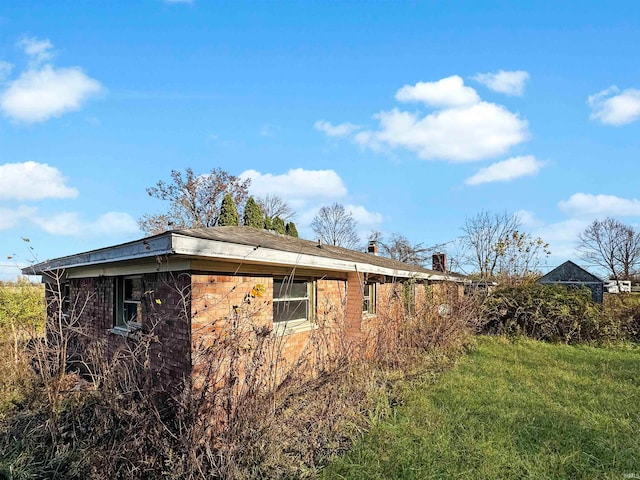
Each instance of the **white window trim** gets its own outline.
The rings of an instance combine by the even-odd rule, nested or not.
[[[309,320],[305,319],[299,319],[297,320],[291,320],[283,322],[274,322],[273,332],[272,332],[274,336],[282,336],[305,332],[318,329],[318,325]]]
[[[307,300],[307,309],[306,318],[292,319],[285,321],[276,321],[272,319],[273,327],[273,336],[281,336],[305,332],[308,331],[318,329],[318,325],[314,322],[315,312],[316,282],[311,279],[299,279],[299,281],[306,283],[307,291],[307,296],[303,297],[273,298],[273,304],[281,302],[289,302],[294,301]],[[281,279],[274,279],[274,293],[275,291],[275,281]]]
[[[140,307],[142,300],[125,300],[124,296],[125,286],[125,282],[127,279],[138,278],[142,279],[142,275],[128,275],[123,276],[115,277],[115,285],[114,289],[115,293],[115,303],[114,308],[115,312],[114,325],[109,331],[116,334],[127,336],[142,329],[142,325],[141,322],[127,322],[124,318],[124,304],[135,304]],[[120,314],[122,317],[122,324],[118,323]],[[122,311],[118,312],[122,307]],[[118,290],[122,290],[119,293]]]
[[[364,305],[364,300],[368,298],[369,300],[369,310],[362,310],[363,317],[373,317],[377,316],[377,283],[373,282],[368,282],[363,285],[363,307]],[[369,295],[364,295],[366,291],[367,287],[369,287]]]

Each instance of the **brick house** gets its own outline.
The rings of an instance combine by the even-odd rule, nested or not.
[[[335,350],[348,348],[354,354],[370,354],[385,341],[384,333],[408,310],[413,312],[433,303],[446,303],[448,296],[460,296],[465,278],[446,272],[446,260],[440,253],[434,262],[439,271],[426,269],[378,256],[376,245],[369,245],[369,254],[246,227],[215,227],[171,231],[127,243],[50,260],[24,269],[22,273],[41,275],[46,285],[48,305],[56,298],[63,299],[56,307],[47,309],[50,320],[57,315],[73,317],[84,330],[88,342],[99,342],[111,356],[128,342],[135,342],[141,332],[152,332],[157,340],[149,358],[160,385],[177,385],[200,374],[207,366],[207,352],[235,337],[244,352],[256,351],[258,340],[276,345],[279,375],[292,365],[304,361],[318,365],[330,358]]]

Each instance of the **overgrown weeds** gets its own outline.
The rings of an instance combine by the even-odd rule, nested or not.
[[[418,376],[444,368],[462,350],[477,327],[475,306],[453,294],[427,303],[433,306],[411,314],[397,305],[399,290],[392,292],[388,308],[379,311],[367,341],[360,347],[344,341],[339,315],[317,318],[319,328],[310,332],[306,353],[293,363],[282,360],[283,339],[252,320],[264,306],[253,294],[257,289],[249,287],[245,303],[232,309],[223,323],[214,326],[220,332],[215,341],[196,346],[194,374],[178,390],[160,387],[150,357],[162,340],[155,332],[153,317],[147,329],[106,357],[106,346],[97,341],[86,348],[81,371],[70,371],[62,360],[77,352],[71,347],[86,336],[74,314],[62,316],[63,289],[54,287],[50,311],[56,312],[47,331],[58,332],[31,350],[32,378],[28,381],[34,393],[29,404],[17,402],[13,413],[3,422],[0,443],[0,471],[8,478],[148,478],[189,479],[212,478],[250,479],[257,478],[303,478],[313,476],[328,459],[347,450],[375,421],[386,416],[402,398],[394,386],[398,379]],[[190,291],[175,283],[186,314],[190,306]],[[87,300],[77,302],[70,311],[81,312]],[[62,357],[60,348],[68,349]]]

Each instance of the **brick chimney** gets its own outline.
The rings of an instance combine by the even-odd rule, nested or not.
[[[378,254],[378,247],[376,242],[374,241],[369,241],[367,249],[368,254],[369,253],[377,256]]]
[[[432,255],[432,270],[440,272],[447,272],[446,257],[446,253],[436,253]]]

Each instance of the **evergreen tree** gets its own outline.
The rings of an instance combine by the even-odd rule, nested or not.
[[[252,196],[247,201],[244,211],[243,224],[250,227],[257,228],[264,228],[264,217],[261,211],[259,206]]]
[[[171,172],[171,181],[158,181],[154,187],[147,188],[147,192],[151,197],[167,202],[163,213],[155,214],[146,214],[138,220],[141,229],[148,235],[154,235],[168,230],[189,228],[212,227],[219,224],[222,200],[227,193],[231,194],[236,205],[241,205],[246,202],[250,180],[238,178],[219,168],[215,169],[205,175],[201,175],[188,168],[183,172],[175,170]]]
[[[297,229],[294,223],[295,222],[288,222],[286,225],[286,234],[293,237],[298,238],[299,236]]]
[[[227,193],[224,197],[221,204],[220,215],[218,222],[218,226],[239,226],[239,218],[235,202],[231,194]]]
[[[284,221],[281,217],[277,216],[273,219],[272,224],[272,228],[277,231],[277,232],[282,234],[286,234],[286,229]]]
[[[267,216],[265,216],[264,221],[264,229],[268,230],[272,230],[273,228],[273,223],[271,217]]]

